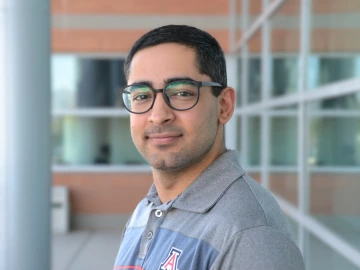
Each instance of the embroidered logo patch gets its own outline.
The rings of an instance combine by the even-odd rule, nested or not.
[[[178,270],[177,266],[178,266],[179,257],[181,256],[182,251],[176,248],[172,247],[167,257],[161,264],[159,270]]]

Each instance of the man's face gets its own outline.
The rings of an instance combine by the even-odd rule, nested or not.
[[[213,149],[216,137],[222,135],[218,130],[218,101],[211,91],[211,87],[201,87],[199,100],[196,106],[186,111],[177,111],[170,108],[166,103],[161,93],[158,92],[152,109],[144,114],[131,114],[131,135],[138,150],[154,169],[166,171],[177,171],[186,168],[204,160]],[[136,53],[131,63],[128,84],[147,82],[155,89],[163,88],[166,81],[175,78],[190,78],[197,81],[211,81],[210,77],[199,73],[196,63],[196,55],[194,50],[185,46],[174,43],[168,43],[146,48]]]

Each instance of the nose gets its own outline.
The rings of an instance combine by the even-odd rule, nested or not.
[[[156,95],[154,103],[152,109],[148,112],[150,112],[148,120],[154,124],[159,125],[173,121],[175,118],[174,110],[169,107],[167,103],[166,103],[162,94],[163,93],[158,92]]]

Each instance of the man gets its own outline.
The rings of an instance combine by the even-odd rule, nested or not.
[[[224,55],[217,41],[207,33],[193,27],[169,25],[152,30],[139,39],[133,46],[125,62],[125,70],[128,86],[121,92],[125,106],[130,112],[131,132],[134,143],[139,151],[152,167],[154,183],[145,199],[140,202],[127,224],[116,260],[114,269],[176,270],[231,269],[304,269],[302,257],[292,239],[286,220],[274,198],[264,189],[244,172],[240,165],[237,152],[226,150],[224,139],[224,127],[234,112],[235,90],[227,85],[227,79]]]

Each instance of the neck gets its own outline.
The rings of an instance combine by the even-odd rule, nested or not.
[[[198,176],[220,156],[226,151],[224,146],[217,151],[211,151],[197,163],[189,167],[174,171],[166,171],[158,170],[153,168],[153,177],[155,186],[156,186],[159,197],[162,203],[175,199],[181,193],[196,180]]]

